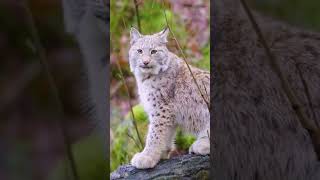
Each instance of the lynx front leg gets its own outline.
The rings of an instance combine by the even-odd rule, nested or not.
[[[167,146],[168,142],[172,137],[174,133],[173,132],[175,129],[174,125],[170,122],[167,121],[170,120],[165,118],[161,119],[159,119],[161,118],[154,120],[150,123],[147,137],[146,141],[146,145],[143,151],[139,153],[135,154],[131,161],[131,164],[137,168],[141,169],[152,168],[158,163],[160,159],[163,152],[167,150]]]
[[[169,135],[168,141],[166,143],[166,149],[162,152],[161,159],[166,159],[170,158],[170,154],[174,149],[175,151],[176,146],[175,145],[176,129],[176,128],[175,126]]]
[[[192,153],[204,155],[210,154],[210,129],[208,128],[200,132],[196,140],[189,149],[189,153]]]

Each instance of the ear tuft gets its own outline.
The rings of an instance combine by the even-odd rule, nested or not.
[[[170,31],[169,27],[166,27],[165,29],[158,33],[159,39],[160,37],[161,42],[166,43],[168,42],[167,38]]]
[[[133,27],[131,27],[130,34],[130,43],[131,45],[135,43],[138,39],[142,37],[142,36],[139,32],[138,30]]]

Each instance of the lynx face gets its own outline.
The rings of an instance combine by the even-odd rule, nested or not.
[[[166,29],[158,33],[151,35],[142,35],[135,29],[131,27],[130,36],[131,40],[130,42],[131,46],[129,52],[129,58],[130,68],[133,73],[138,74],[153,74],[155,75],[166,70],[168,67],[169,62],[168,55],[169,52],[166,46],[167,38],[168,32],[169,34],[169,29]]]

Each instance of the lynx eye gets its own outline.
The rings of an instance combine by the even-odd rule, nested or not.
[[[140,54],[142,54],[143,51],[140,49],[139,49],[136,51]]]
[[[152,49],[151,54],[155,54],[157,51],[158,50],[153,50]]]

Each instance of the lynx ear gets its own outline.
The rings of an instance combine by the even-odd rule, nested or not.
[[[131,45],[135,43],[137,39],[141,38],[142,36],[139,32],[138,30],[133,27],[131,27],[130,34],[130,43]]]
[[[168,27],[165,28],[165,29],[158,33],[158,35],[160,39],[161,42],[163,43],[167,43],[168,42],[167,39],[168,35],[170,31]]]

